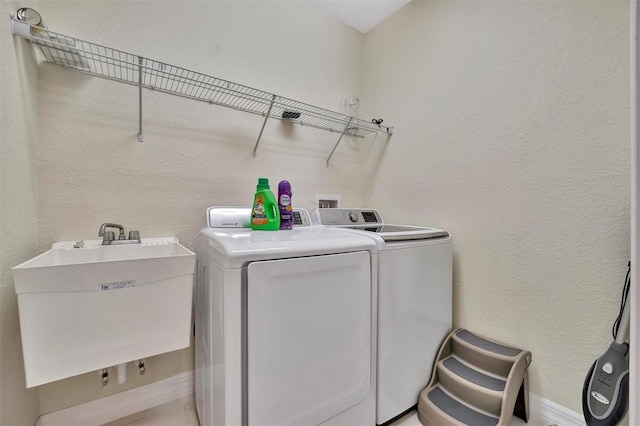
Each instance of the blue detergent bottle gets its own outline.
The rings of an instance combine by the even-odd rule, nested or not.
[[[291,190],[291,186],[289,182],[284,180],[279,182],[278,189],[278,204],[280,215],[280,230],[291,230],[293,227],[293,210],[291,200],[292,194]]]

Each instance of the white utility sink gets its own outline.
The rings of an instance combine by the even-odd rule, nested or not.
[[[27,385],[31,387],[79,374],[112,366],[189,346],[190,336],[192,293],[195,255],[173,238],[144,238],[140,244],[101,246],[101,240],[56,243],[50,250],[12,269],[18,300]]]

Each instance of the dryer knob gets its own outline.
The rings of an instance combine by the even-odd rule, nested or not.
[[[350,212],[349,214],[349,218],[353,223],[358,222],[358,217],[357,213],[353,212]]]

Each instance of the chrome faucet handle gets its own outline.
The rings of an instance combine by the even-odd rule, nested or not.
[[[131,240],[135,240],[140,241],[140,232],[137,230],[130,230],[128,239]]]
[[[105,231],[103,237],[104,237],[102,245],[106,245],[110,244],[111,241],[115,240],[115,232],[113,231]]]

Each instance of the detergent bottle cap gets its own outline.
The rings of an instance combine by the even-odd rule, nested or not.
[[[259,178],[258,181],[257,190],[266,189],[270,189],[268,178]]]
[[[278,192],[281,193],[286,191],[290,192],[291,190],[291,186],[289,182],[285,180],[283,180],[279,182],[278,188]]]

